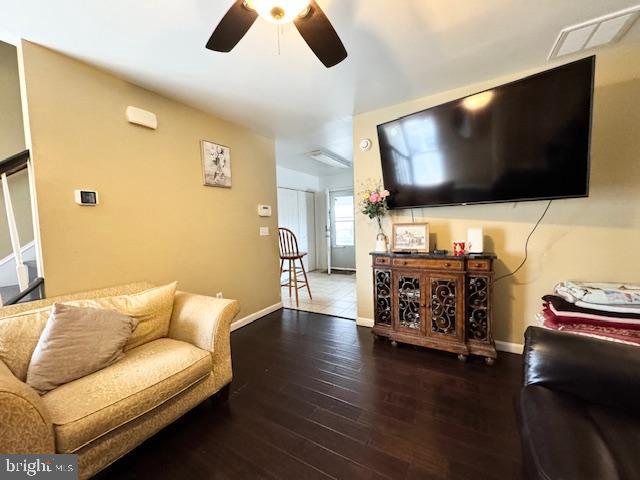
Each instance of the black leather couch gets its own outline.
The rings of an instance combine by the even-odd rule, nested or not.
[[[523,449],[525,479],[566,480],[595,480],[640,479],[640,347],[632,346],[529,326],[525,334],[524,369],[524,386],[517,401],[517,410]]]

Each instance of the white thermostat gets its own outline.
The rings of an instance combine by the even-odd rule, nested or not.
[[[75,202],[80,205],[87,206],[94,206],[98,205],[99,201],[98,192],[90,190],[75,190],[74,192]]]
[[[258,208],[258,215],[261,217],[271,217],[272,215],[272,210],[270,205],[259,205]]]

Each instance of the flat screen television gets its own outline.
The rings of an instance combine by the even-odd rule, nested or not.
[[[589,194],[590,138],[595,57],[589,57],[482,92],[403,117],[378,126],[378,135],[385,188],[390,191],[389,204],[390,208],[401,208],[585,197]]]

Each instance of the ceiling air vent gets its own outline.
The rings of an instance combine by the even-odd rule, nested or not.
[[[351,168],[352,164],[342,157],[332,152],[325,150],[314,150],[316,151],[309,152],[308,156],[317,161],[333,167],[346,168]]]
[[[630,28],[640,14],[640,4],[632,7],[587,21],[580,24],[568,27],[561,31],[548,57],[549,60],[553,58],[597,47],[612,42],[619,41]]]

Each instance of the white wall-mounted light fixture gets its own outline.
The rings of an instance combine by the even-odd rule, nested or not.
[[[128,122],[148,128],[155,130],[157,129],[158,124],[156,115],[154,113],[138,108],[139,107],[128,106],[126,110],[126,117]]]
[[[555,43],[548,56],[548,60],[558,57],[597,47],[609,43],[615,42],[621,39],[631,27],[640,14],[640,4],[632,7],[609,14],[572,26],[563,29],[558,36]]]
[[[342,157],[332,152],[325,150],[314,150],[316,151],[309,152],[308,156],[317,161],[333,167],[344,168],[351,168],[352,164],[348,161]]]

